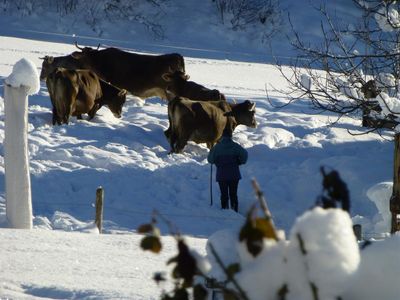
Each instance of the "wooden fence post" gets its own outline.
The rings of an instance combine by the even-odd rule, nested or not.
[[[96,212],[95,223],[98,229],[100,234],[102,233],[102,229],[103,213],[103,207],[104,195],[104,191],[102,187],[98,187],[96,191]]]
[[[355,235],[357,239],[357,241],[361,241],[362,239],[362,225],[358,224],[354,224],[356,225],[353,225],[353,230]]]
[[[391,227],[391,235],[400,230],[400,157],[399,153],[400,149],[400,133],[396,133],[395,136],[394,159],[394,167],[393,186],[393,190],[392,195],[390,201],[390,211],[392,216]]]

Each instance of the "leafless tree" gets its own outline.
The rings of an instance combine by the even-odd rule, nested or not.
[[[323,17],[320,28],[323,37],[319,44],[306,43],[299,32],[292,26],[293,38],[290,42],[299,54],[295,61],[290,62],[292,74],[285,73],[281,64],[277,62],[278,67],[289,83],[290,87],[289,98],[289,103],[300,98],[307,98],[316,109],[336,113],[339,117],[345,115],[359,115],[362,111],[365,118],[372,111],[377,110],[377,117],[367,119],[362,125],[377,128],[387,127],[394,128],[397,123],[396,119],[400,114],[400,110],[393,105],[393,99],[400,101],[398,92],[400,73],[399,57],[400,27],[400,5],[397,1],[353,0],[353,4],[358,8],[362,17],[357,25],[348,25],[340,23],[337,19],[332,19],[326,6],[315,7]],[[290,16],[288,21],[292,24]]]
[[[289,103],[301,98],[310,100],[313,107],[323,111],[329,111],[337,114],[339,118],[344,115],[356,115],[363,111],[363,126],[372,127],[366,133],[384,128],[394,129],[399,124],[400,116],[400,93],[399,89],[400,71],[399,61],[400,57],[400,3],[392,0],[352,0],[353,4],[359,9],[362,14],[361,22],[355,26],[342,25],[332,20],[326,8],[322,6],[317,8],[326,21],[321,22],[322,41],[317,45],[306,44],[300,34],[292,27],[294,38],[291,44],[301,53],[291,67],[292,72],[290,76],[280,64],[278,66],[290,85]],[[400,232],[400,133],[395,129],[394,139],[394,167],[393,190],[389,205],[392,216],[391,233]],[[381,115],[376,116],[369,115],[373,109],[382,111]]]
[[[262,32],[262,40],[267,41],[269,37],[275,34],[279,28],[282,20],[281,11],[279,4],[279,0],[213,0],[219,13],[220,21],[228,26],[234,31],[243,30],[248,26],[257,24]]]

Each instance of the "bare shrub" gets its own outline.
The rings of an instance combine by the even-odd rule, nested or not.
[[[264,29],[263,36],[265,37],[273,35],[276,31],[281,23],[281,14],[278,0],[214,0],[221,22],[230,26],[234,30],[245,30],[248,26],[257,25]]]

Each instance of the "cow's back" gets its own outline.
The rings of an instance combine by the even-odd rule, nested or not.
[[[92,56],[91,62],[86,67],[94,70],[101,77],[105,77],[104,80],[113,83],[108,76],[117,77],[118,74],[132,76],[141,82],[142,77],[157,75],[161,75],[169,70],[170,67],[173,70],[184,70],[184,62],[183,57],[179,54],[151,55],[133,53],[120,50],[116,48],[108,48],[103,50],[95,51],[91,54]]]
[[[84,53],[85,59],[81,58],[84,67],[94,71],[100,78],[120,88],[126,89],[134,95],[142,97],[159,96],[166,99],[166,93],[167,83],[163,77],[164,74],[178,70],[184,71],[184,58],[179,54],[151,55],[131,53],[114,48],[108,48],[101,50],[92,50]]]
[[[227,109],[225,105],[219,101],[203,102],[205,101],[193,101],[185,98],[177,97],[168,104],[169,110],[169,115],[172,120],[172,130],[179,133],[179,135],[186,136],[191,140],[197,143],[214,143],[222,134],[224,128],[225,128],[227,119],[224,115],[223,109]]]
[[[102,91],[99,78],[98,77],[95,73],[90,70],[80,69],[76,70],[77,82],[79,89],[78,100],[80,97],[84,101],[88,98],[97,99],[101,97],[102,95]]]
[[[193,81],[185,81],[181,90],[181,96],[186,97],[193,100],[208,101],[214,101],[225,100],[225,96],[215,89],[209,89],[204,86]]]
[[[40,79],[46,79],[48,75],[52,73],[58,68],[70,69],[71,70],[79,69],[83,68],[83,64],[79,61],[75,59],[70,55],[66,55],[68,56],[52,57],[46,56],[43,61],[42,64],[42,69],[40,75]]]

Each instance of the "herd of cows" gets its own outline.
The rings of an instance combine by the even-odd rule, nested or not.
[[[168,101],[168,110],[169,128],[165,131],[172,153],[181,153],[189,140],[198,143],[206,143],[209,149],[220,139],[225,128],[233,132],[236,126],[241,124],[251,127],[256,127],[255,114],[255,104],[247,100],[241,103],[229,103],[223,94],[216,90],[209,89],[195,82],[191,81],[185,71],[185,65],[183,56],[176,53],[160,55],[148,55],[132,53],[115,48],[95,49],[88,47],[81,48],[75,43],[78,50],[66,56],[55,57],[49,56],[44,56],[40,78],[46,82],[52,105],[52,119],[53,125],[68,124],[71,115],[81,119],[83,114],[88,114],[90,119],[94,117],[97,111],[104,105],[108,107],[115,117],[121,117],[123,107],[128,92],[140,98],[159,97]]]

